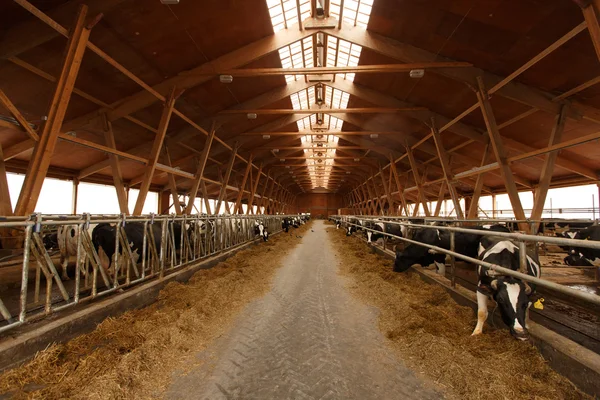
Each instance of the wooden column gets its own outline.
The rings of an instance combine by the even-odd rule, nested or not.
[[[267,209],[269,202],[269,197],[271,196],[274,185],[275,182],[273,177],[271,177],[271,171],[269,171],[267,175],[267,180],[263,189],[263,193],[261,194],[261,198],[259,208],[263,208],[261,214],[267,214]],[[270,190],[269,188],[270,185]]]
[[[269,214],[271,210],[270,206],[272,197],[273,196],[276,185],[275,177],[273,176],[272,180],[272,184],[267,196],[265,200],[265,206],[264,204],[265,210],[265,214]]]
[[[6,171],[2,147],[0,143],[0,216],[12,216],[13,214],[12,204],[11,203]]]
[[[456,214],[458,219],[464,219],[464,214],[460,205],[460,201],[453,182],[454,178],[451,169],[448,156],[442,142],[440,133],[433,118],[432,121],[431,133],[435,143],[438,155],[442,168],[443,173],[450,196],[454,205]]]
[[[254,214],[254,212],[252,209],[254,202],[254,197],[260,181],[262,174],[263,164],[261,163],[259,167],[258,173],[256,179],[254,183],[251,187],[251,189],[248,200],[248,204],[247,213],[245,214],[249,215],[250,213]],[[257,213],[258,215],[258,211],[257,209]]]
[[[392,155],[390,155],[390,168],[394,178],[399,195],[401,203],[401,214],[408,216],[408,208],[405,196],[404,195],[404,190],[400,182],[399,176],[394,159]]]
[[[76,177],[73,181],[72,200],[72,214],[77,214],[78,190],[79,182],[79,181]]]
[[[118,157],[114,154],[109,154],[109,159],[111,166],[113,180],[121,213],[128,215],[129,213],[127,197],[122,177],[122,173]],[[107,146],[115,150],[117,150],[111,123],[108,119],[106,113],[102,113],[102,119],[105,142]]]
[[[546,154],[544,163],[542,168],[541,175],[538,186],[534,193],[534,205],[532,210],[531,219],[535,221],[541,219],[545,202],[553,173],[556,160],[558,156],[558,151],[554,151]],[[560,142],[561,140],[564,129],[568,111],[568,106],[563,105],[555,120],[555,124],[550,135],[548,147],[552,146]],[[535,223],[534,228],[535,233],[540,223]]]
[[[181,205],[179,200],[179,196],[177,188],[175,176],[171,173],[167,174],[168,179],[168,183],[167,185],[170,191],[173,201],[174,208],[177,215],[182,215],[182,210]],[[172,168],[172,165],[169,151],[167,146],[165,145],[164,149],[166,165]]]
[[[478,90],[477,95],[479,103],[486,125],[490,137],[490,141],[497,161],[500,166],[500,172],[505,184],[505,187],[509,196],[515,217],[519,220],[524,220],[526,219],[518,193],[513,175],[507,160],[507,156],[491,105],[489,101],[489,97],[481,77],[477,77],[478,85]],[[529,231],[528,224],[522,223],[519,227],[520,230],[527,232]]]
[[[420,175],[416,161],[413,155],[411,147],[407,145],[406,148],[409,161],[413,175],[418,191],[418,197],[423,206],[426,216],[431,216],[427,203],[426,197],[424,193],[423,187]],[[418,211],[418,204],[417,206],[416,206]]]
[[[386,179],[385,178],[381,165],[379,165],[379,172],[381,179],[384,191],[387,199],[388,205],[388,215],[392,215],[394,214],[395,206],[395,202],[393,198],[392,197],[390,188]],[[391,177],[391,173],[390,171],[390,175]]]
[[[445,192],[445,183],[443,180],[440,185],[440,188],[437,201],[436,203],[436,207],[434,211],[434,217],[439,217],[439,216],[441,209],[442,203],[444,202]]]
[[[234,210],[234,214],[239,214],[242,209],[241,205],[242,203],[243,193],[245,189],[247,180],[251,170],[253,166],[252,162],[253,160],[253,155],[251,154],[248,159],[247,167],[246,168],[241,185],[240,185],[235,207]]]
[[[365,205],[366,216],[367,215],[371,215],[374,213],[373,210],[373,202],[370,197],[369,194],[366,189],[367,181],[364,182],[364,183],[359,186],[359,188],[361,191]]]
[[[221,204],[226,197],[227,187],[236,158],[239,147],[239,143],[236,143],[233,148],[230,159],[227,165],[226,170],[225,176],[222,182],[222,184],[217,202],[216,208],[216,212],[220,211]]]
[[[190,200],[186,207],[185,212],[187,214],[191,214],[192,209],[195,197],[196,197],[202,181],[204,172],[209,155],[213,140],[215,135],[216,127],[214,121],[211,128],[211,129],[205,140],[204,147],[200,156],[194,180],[191,187],[190,192]]]
[[[280,186],[275,184],[275,192],[273,193],[273,197],[270,201],[269,214],[274,214],[276,209],[277,200],[279,195],[280,190]]]
[[[159,158],[170,120],[177,96],[175,88],[173,88],[170,93],[163,108],[163,111],[161,116],[157,133],[153,142],[153,145],[148,159],[148,163],[146,167],[134,209],[133,215],[141,215],[143,208],[152,180],[155,169]]]
[[[358,213],[358,214],[363,215],[365,214],[365,209],[362,198],[359,193],[358,188],[355,188],[352,192],[356,200],[357,207],[359,212]]]
[[[211,215],[214,213],[211,209],[210,202],[209,204],[208,194],[204,180],[202,180],[200,184],[200,190],[201,194],[207,213],[207,215]],[[191,200],[193,204],[193,199],[191,199]],[[215,212],[216,214],[216,209]]]
[[[481,192],[483,187],[483,179],[485,175],[485,171],[477,176],[476,183],[474,188],[470,206],[468,209],[467,219],[476,219],[478,216],[478,207],[479,200],[481,196]],[[480,167],[482,167],[489,162],[489,143],[485,147]]]
[[[159,194],[159,201],[157,213],[160,214],[168,214],[169,212],[170,204],[169,197],[170,193],[167,191],[161,191]]]
[[[87,11],[87,6],[81,4],[73,27],[70,32],[65,56],[61,73],[56,85],[56,88],[47,113],[47,119],[39,138],[35,145],[18,201],[15,208],[15,214],[24,216],[32,213],[35,209],[50,163],[74,86],[89,37],[90,29],[85,26]]]
[[[374,178],[374,173],[373,176],[373,181],[372,179],[373,190],[377,198],[380,208],[380,214],[378,215],[385,215],[384,201],[380,199],[382,197]]]

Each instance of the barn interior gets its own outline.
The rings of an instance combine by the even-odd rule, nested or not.
[[[600,0],[205,0],[7,0],[0,2],[0,277],[1,333],[25,331],[55,312],[96,302],[98,293],[111,297],[120,288],[135,288],[255,241],[254,224],[274,235],[294,220],[329,219],[346,228],[361,221],[435,221],[465,227],[493,223],[514,224],[515,238],[541,248],[540,259],[552,284],[568,287],[563,291],[548,285],[547,302],[555,304],[533,320],[597,356],[600,352],[599,263],[566,269],[554,228],[596,226],[596,212],[585,222],[548,219],[548,192],[554,189],[596,184],[600,200]],[[44,251],[43,233],[68,226],[78,226],[77,261],[67,261],[73,281],[61,283],[58,254]],[[91,223],[114,223],[125,233],[116,233],[115,265],[121,259],[126,267],[110,276],[104,271],[87,230]],[[89,215],[78,203],[78,187],[83,184],[109,185],[119,207],[106,215]],[[39,212],[42,189],[49,178],[71,183],[72,190],[51,195],[73,205],[70,213],[58,216]],[[117,250],[128,241],[125,229],[128,220],[144,223],[142,269]],[[574,382],[582,369],[589,371],[575,385],[589,394],[599,389],[590,370],[600,376],[600,364],[567,363],[574,373],[558,370]],[[474,268],[453,265],[448,286],[464,286],[473,296],[477,282]],[[508,195],[510,217],[485,212],[480,198]],[[175,234],[170,220],[195,229],[193,239]],[[150,245],[154,220],[161,222],[163,240]],[[11,193],[10,174],[24,177],[18,195]],[[385,239],[377,251],[393,256],[395,247]],[[148,196],[157,196],[157,207],[148,214]],[[532,195],[532,206],[524,206],[523,194]],[[224,231],[220,239],[205,233]],[[83,265],[95,274],[81,275]],[[440,280],[434,272],[425,279]],[[527,237],[540,234],[539,242]]]

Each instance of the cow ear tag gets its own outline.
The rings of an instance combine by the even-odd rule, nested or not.
[[[544,298],[539,298],[534,304],[534,308],[537,309],[543,310],[544,308],[543,304],[544,300]]]

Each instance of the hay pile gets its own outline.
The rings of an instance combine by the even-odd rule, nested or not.
[[[514,340],[505,330],[493,330],[486,325],[483,336],[470,337],[476,322],[476,315],[470,308],[459,306],[440,286],[427,284],[416,274],[401,274],[392,272],[392,261],[372,253],[366,244],[357,238],[347,238],[342,231],[329,228],[330,236],[340,258],[341,271],[352,278],[354,282],[350,289],[356,296],[380,309],[379,327],[401,359],[414,370],[424,374],[444,388],[449,397],[464,399],[585,399],[589,397],[575,388],[572,383],[552,370],[531,344]]]
[[[78,337],[65,344],[55,344],[37,355],[35,359],[21,367],[7,372],[0,376],[0,394],[7,393],[13,398],[78,399],[143,399],[160,397],[170,382],[172,371],[191,365],[191,356],[206,347],[209,342],[223,333],[243,306],[269,290],[272,278],[282,259],[301,240],[295,235],[302,235],[309,227],[308,223],[288,234],[281,234],[271,237],[269,242],[261,242],[257,245],[239,252],[211,269],[198,271],[187,284],[171,282],[162,290],[156,303],[143,309],[130,311],[117,318],[106,319],[93,332]]]

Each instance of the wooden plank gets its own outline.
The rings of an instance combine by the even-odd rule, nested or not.
[[[128,215],[129,213],[127,195],[123,181],[121,168],[117,156],[113,154],[109,154],[109,158],[111,165],[113,180],[121,213]],[[104,137],[107,147],[110,147],[116,150],[116,145],[114,137],[114,133],[112,127],[112,123],[107,118],[105,113],[102,116]]]
[[[478,174],[475,187],[473,190],[473,193],[470,206],[468,210],[467,219],[476,219],[478,216],[478,203],[481,196],[481,192],[483,187],[483,181],[485,174],[485,172]],[[480,166],[484,166],[488,162],[489,156],[489,143],[485,148]]]
[[[558,152],[554,151],[546,154],[546,158],[541,171],[541,176],[537,187],[534,193],[534,204],[531,215],[532,220],[537,221],[541,219],[545,202],[550,185],[552,176],[554,171],[554,167]],[[560,112],[556,117],[555,122],[549,140],[548,147],[555,145],[561,140],[566,121],[568,109],[568,105],[563,105]],[[533,228],[533,232],[537,232],[538,225],[540,224],[536,223]]]
[[[193,200],[197,196],[198,190],[203,178],[204,172],[210,152],[211,147],[215,136],[216,128],[214,122],[210,132],[205,141],[204,147],[198,163],[197,169],[194,181],[190,190],[190,201],[187,206],[185,210],[185,214],[191,214],[193,205]]]
[[[499,132],[494,114],[490,103],[488,94],[486,90],[482,79],[478,76],[478,90],[477,94],[479,103],[488,132],[490,140],[496,159],[500,166],[500,172],[504,182],[516,219],[525,221],[526,217],[518,193],[511,169],[507,161],[506,153],[502,139]],[[522,230],[528,232],[529,228],[527,224],[523,223],[518,226]]]
[[[168,178],[168,187],[170,192],[173,199],[173,203],[175,211],[177,215],[182,215],[182,211],[176,182],[174,174],[167,174]],[[172,167],[170,154],[167,144],[164,147],[164,156],[167,166]]]
[[[161,151],[168,127],[173,111],[176,99],[180,93],[176,88],[172,88],[170,95],[168,97],[163,109],[158,128],[158,132],[155,137],[146,168],[134,209],[133,215],[141,215],[142,211],[152,180]]]
[[[87,13],[87,6],[81,5],[68,41],[62,69],[52,100],[47,113],[47,119],[39,139],[36,143],[33,153],[15,210],[16,215],[27,215],[33,212],[36,206],[43,183],[46,176],[68,105],[86,47],[90,31],[85,25],[85,21]]]
[[[251,187],[252,188],[248,198],[248,206],[246,214],[248,215],[252,213],[253,214],[255,213],[252,209],[254,202],[254,196],[257,190],[263,168],[263,163],[261,163],[259,169],[256,179],[254,183]]]
[[[240,191],[238,192],[238,196],[236,200],[236,204],[234,210],[234,214],[238,214],[242,210],[241,205],[243,195],[243,191],[245,190],[247,180],[251,170],[252,166],[253,155],[251,154],[248,161],[242,181],[241,185],[240,186]]]
[[[217,201],[216,208],[216,213],[221,209],[221,204],[226,197],[226,188],[228,184],[236,158],[236,155],[240,144],[236,144],[232,153],[231,154],[230,159],[228,163],[226,168],[226,172],[222,183]]]
[[[453,182],[454,178],[451,169],[447,153],[442,142],[441,136],[434,119],[432,119],[431,131],[435,144],[437,150],[440,163],[441,164],[443,173],[450,196],[454,205],[456,214],[458,219],[464,219],[464,214],[460,205],[460,201]]]
[[[35,141],[40,140],[37,134],[30,125],[17,108],[8,97],[5,92],[0,89],[0,101],[13,117],[18,122],[20,127],[29,137],[31,139]]]
[[[423,186],[417,164],[411,149],[410,146],[406,146],[407,154],[418,192],[419,199],[423,207],[426,216],[431,216],[427,203],[427,199],[424,192]]]

